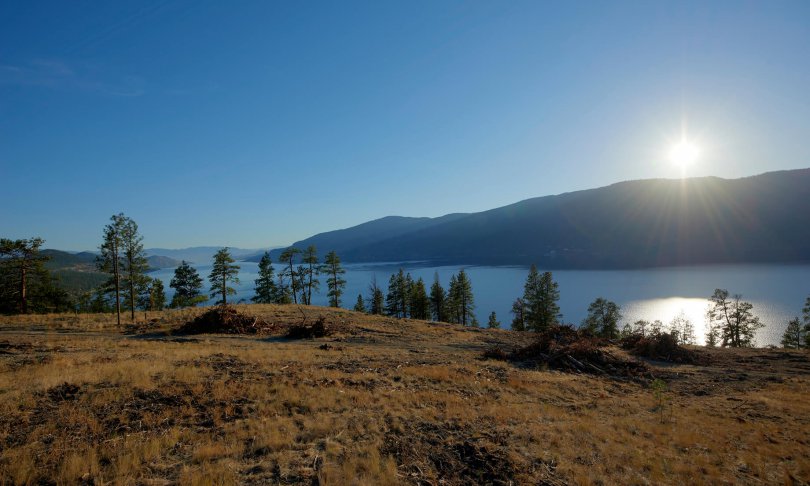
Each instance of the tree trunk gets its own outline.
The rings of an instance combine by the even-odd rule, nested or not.
[[[223,298],[222,300],[223,306],[227,305],[227,298],[226,279],[225,275],[223,272],[222,281],[222,292]]]

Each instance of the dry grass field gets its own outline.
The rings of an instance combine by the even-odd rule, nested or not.
[[[118,330],[111,315],[68,315],[0,317],[0,476],[3,484],[409,484],[432,485],[493,484],[807,484],[810,479],[810,357],[808,353],[773,350],[699,350],[703,365],[650,364],[652,375],[666,382],[666,390],[655,392],[648,378],[625,379],[551,371],[480,358],[484,350],[496,344],[507,348],[529,343],[531,335],[497,330],[466,329],[453,325],[374,317],[313,307],[251,305],[238,308],[282,327],[321,315],[340,332],[319,339],[289,340],[278,336],[210,335],[176,336],[167,332],[202,312],[198,309],[149,314],[150,326]]]

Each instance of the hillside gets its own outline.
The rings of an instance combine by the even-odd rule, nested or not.
[[[0,476],[15,484],[121,484],[384,484],[388,485],[547,484],[806,484],[810,479],[810,405],[805,394],[810,381],[810,355],[805,351],[693,348],[701,364],[647,363],[650,372],[634,378],[542,370],[532,363],[482,359],[483,352],[493,346],[508,348],[532,342],[533,334],[382,317],[317,307],[253,305],[236,308],[282,328],[322,317],[339,331],[324,338],[296,340],[275,336],[236,335],[176,336],[167,332],[204,311],[199,308],[148,314],[152,323],[122,334],[111,314],[0,317]],[[609,353],[624,359],[624,350],[610,345]]]
[[[536,263],[545,268],[629,268],[674,265],[749,262],[787,262],[810,261],[810,226],[806,223],[810,208],[810,169],[766,173],[752,177],[729,180],[713,177],[672,180],[659,179],[624,182],[601,188],[535,198],[484,212],[430,219],[413,228],[399,228],[397,234],[387,235],[382,228],[369,238],[368,223],[336,232],[323,233],[297,243],[298,248],[313,241],[321,251],[336,249],[346,262],[423,261],[439,263],[494,264],[515,264]]]

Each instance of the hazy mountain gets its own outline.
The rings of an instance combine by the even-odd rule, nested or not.
[[[464,214],[449,214],[438,218],[390,216],[368,222],[349,228],[321,233],[306,239],[296,242],[291,245],[304,250],[310,245],[315,245],[322,253],[334,250],[340,255],[353,249],[424,229],[440,224],[456,220],[468,215]],[[283,248],[271,251],[271,256],[276,262]],[[245,260],[249,261],[259,261],[264,252],[261,252]]]
[[[151,248],[145,250],[148,256],[159,256],[168,257],[177,261],[176,265],[170,265],[175,267],[182,260],[192,263],[201,264],[210,263],[213,259],[214,254],[222,248],[222,246],[201,246],[179,249]],[[240,260],[246,257],[254,255],[263,250],[255,249],[242,249],[229,247],[229,251],[235,259]]]
[[[300,249],[313,242],[321,253],[335,249],[345,262],[409,261],[419,260],[436,263],[499,264],[524,264],[533,262],[545,268],[627,268],[670,265],[747,262],[810,262],[810,169],[767,173],[752,177],[729,180],[713,177],[670,180],[660,179],[623,182],[601,188],[535,198],[483,212],[464,215],[450,215],[440,218],[385,218],[343,230],[319,234],[295,244]],[[410,227],[396,223],[403,220],[420,222]]]
[[[149,255],[147,258],[148,265],[150,270],[155,270],[165,268],[173,268],[179,266],[181,262],[173,258],[157,255]]]

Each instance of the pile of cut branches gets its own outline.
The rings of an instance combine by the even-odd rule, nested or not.
[[[679,345],[675,337],[667,333],[661,333],[646,335],[635,333],[621,339],[621,346],[632,354],[638,356],[659,360],[681,363],[693,363],[697,362],[697,358],[696,353]]]
[[[592,374],[635,377],[646,373],[648,369],[646,365],[638,361],[617,356],[608,349],[609,341],[595,337],[586,330],[577,330],[570,326],[558,325],[539,333],[534,342],[507,354],[501,349],[490,349],[485,352],[484,357],[497,359],[503,355],[510,361],[564,371]]]
[[[176,334],[271,334],[276,330],[274,326],[259,318],[238,312],[234,307],[221,305],[213,307],[191,321],[184,324],[173,333]]]

